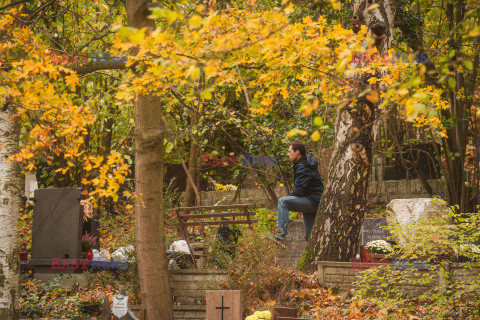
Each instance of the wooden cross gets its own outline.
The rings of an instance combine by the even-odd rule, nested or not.
[[[216,309],[220,309],[221,311],[221,319],[224,320],[224,316],[223,315],[224,309],[231,309],[228,307],[224,307],[224,297],[222,294],[222,306],[220,307],[216,307]]]

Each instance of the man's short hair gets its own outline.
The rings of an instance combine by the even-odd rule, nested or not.
[[[289,146],[292,146],[292,150],[297,151],[297,150],[301,152],[299,153],[304,156],[305,154],[306,156],[306,148],[304,143],[300,141],[293,141],[289,143]]]

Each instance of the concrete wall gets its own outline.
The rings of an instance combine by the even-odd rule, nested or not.
[[[369,183],[368,198],[369,205],[386,205],[393,199],[422,198],[428,198],[429,196],[424,189],[419,179],[385,181],[372,179]],[[249,189],[241,190],[239,195],[233,203],[251,203],[258,207],[271,207],[273,206],[263,189]],[[205,205],[226,204],[230,204],[235,195],[236,191],[201,191],[202,203]],[[435,194],[446,198],[446,188],[444,180],[428,180]],[[278,197],[287,195],[286,188],[276,188],[275,191]]]
[[[364,269],[360,268],[361,264],[349,262],[338,262],[322,261],[318,263],[318,271],[319,283],[323,286],[331,288],[336,288],[342,291],[344,291],[354,287],[353,283],[358,280],[359,275]],[[416,276],[411,276],[411,273],[407,273],[401,277],[402,282],[397,283],[396,287],[409,292],[425,292],[433,286],[439,286],[440,288],[445,285],[445,278],[441,276],[435,276],[432,282],[421,284],[411,282],[419,282],[418,280],[424,279],[426,275],[431,272],[427,270],[418,270]],[[471,281],[474,277],[478,282],[480,279],[479,268],[468,271],[466,270],[457,270],[452,280],[453,281]],[[370,285],[372,290],[380,284],[372,282]],[[377,264],[377,266],[381,266],[381,264]]]
[[[305,240],[305,236],[304,225],[303,219],[293,219],[289,221],[288,228],[288,232],[286,240],[284,243],[285,247],[281,251],[279,257],[279,264],[286,268],[295,269],[298,262],[302,255],[307,243]]]
[[[227,275],[225,271],[208,269],[183,269],[179,270],[170,270],[170,282],[175,303],[174,306],[174,318],[180,320],[198,320],[206,318],[206,290],[218,290],[218,284],[227,280]]]

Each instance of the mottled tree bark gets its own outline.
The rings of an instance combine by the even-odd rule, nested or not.
[[[374,129],[376,125],[378,102],[364,95],[359,97],[357,103],[353,106],[338,107],[335,131],[334,149],[330,161],[326,187],[319,205],[315,223],[307,246],[298,267],[304,269],[313,269],[316,261],[348,261],[357,253],[359,236],[365,213],[368,182],[372,166],[374,139]],[[361,25],[365,25],[375,40],[375,45],[381,53],[391,48],[392,34],[396,1],[354,0],[353,4],[353,31],[358,31]],[[361,76],[358,80],[357,93],[362,92],[370,87],[367,81],[369,76]],[[376,7],[371,6],[378,3]]]
[[[135,190],[136,194],[135,209],[136,245],[143,306],[146,310],[146,316],[148,320],[173,320],[173,305],[171,291],[169,283],[164,233],[163,198],[164,139],[161,122],[161,98],[153,96],[137,96],[135,102]],[[126,0],[126,6],[128,22],[131,27],[153,29],[154,22],[148,19],[149,12],[147,7],[148,1]]]
[[[15,154],[18,150],[19,128],[12,118],[14,112],[12,105],[5,105],[0,113],[0,139],[2,144],[0,147],[0,319],[18,319],[18,315],[16,312],[18,293],[19,269],[18,230],[18,219],[20,203],[20,175],[17,162],[7,160],[9,156]]]

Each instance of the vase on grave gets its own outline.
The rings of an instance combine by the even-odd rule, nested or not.
[[[20,261],[27,261],[28,259],[28,251],[22,251],[18,254],[20,254]]]

